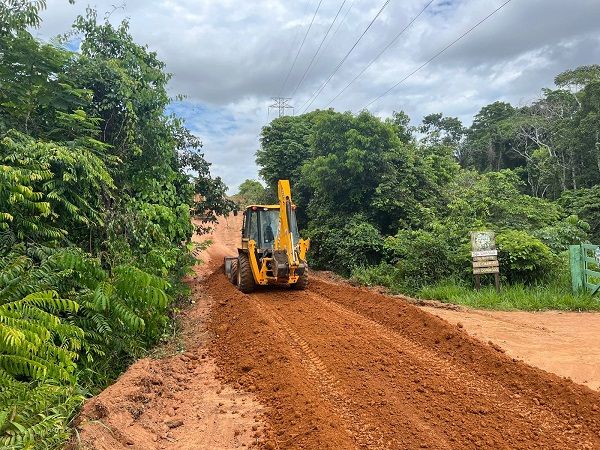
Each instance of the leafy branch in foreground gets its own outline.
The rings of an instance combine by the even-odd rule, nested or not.
[[[94,366],[95,359],[120,358],[125,354],[131,358],[143,352],[145,343],[159,338],[167,321],[165,313],[170,298],[165,291],[170,287],[166,281],[132,266],[122,266],[115,268],[112,275],[103,270],[98,261],[75,249],[57,249],[19,244],[0,259],[0,411],[8,411],[6,417],[0,415],[0,444],[31,443],[47,435],[56,424],[65,422],[81,399],[76,390],[76,373],[85,372]],[[51,396],[42,402],[37,396]]]

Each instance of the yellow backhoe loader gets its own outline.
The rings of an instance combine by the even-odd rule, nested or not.
[[[309,240],[300,239],[297,226],[295,211],[296,207],[292,201],[291,195],[290,184],[288,180],[279,180],[278,185],[279,205],[251,205],[246,208],[243,215],[242,237],[237,257],[225,257],[225,273],[231,282],[237,286],[244,293],[252,292],[257,285],[284,284],[300,290],[306,289],[308,285],[308,266],[306,260],[306,253],[309,247]]]

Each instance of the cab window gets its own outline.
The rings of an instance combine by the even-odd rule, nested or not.
[[[259,243],[259,247],[264,248],[268,248],[272,249],[273,247],[279,231],[279,210],[264,210],[260,212],[260,222],[261,238],[262,242]]]
[[[253,240],[258,243],[259,242],[258,229],[258,211],[253,210],[248,212],[246,220],[248,221],[247,226],[247,235],[250,240]]]

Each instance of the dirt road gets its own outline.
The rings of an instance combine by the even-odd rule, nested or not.
[[[186,314],[183,333],[188,353],[160,360],[141,360],[110,389],[85,405],[81,435],[83,443],[94,448],[232,448],[252,445],[267,448],[343,449],[362,448],[386,449],[541,448],[600,448],[600,393],[529,365],[508,356],[500,346],[471,337],[463,324],[452,324],[402,300],[334,281],[324,276],[312,276],[309,291],[297,292],[284,289],[266,289],[248,296],[231,286],[216,266],[221,256],[235,241],[238,227],[230,223],[228,227],[222,224],[214,235],[215,244],[207,256],[212,262],[197,286],[197,304]],[[207,331],[201,310],[211,312]],[[177,389],[173,394],[160,377],[168,377],[167,385]],[[156,378],[138,375],[151,372]]]
[[[424,307],[423,309],[454,324],[461,323],[470,334],[486,342],[490,340],[500,345],[510,356],[521,359],[532,365],[569,378],[578,383],[583,384],[595,390],[600,390],[600,314],[550,311],[533,313],[529,312],[512,312],[484,311],[465,308],[454,310]]]

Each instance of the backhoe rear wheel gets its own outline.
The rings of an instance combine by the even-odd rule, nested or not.
[[[308,288],[309,280],[309,272],[308,267],[306,267],[303,273],[299,277],[296,283],[295,283],[290,286],[294,289],[299,290],[304,290]]]
[[[249,293],[255,290],[255,282],[250,263],[249,256],[244,253],[240,253],[238,257],[237,272],[237,286],[240,291],[244,293]]]

